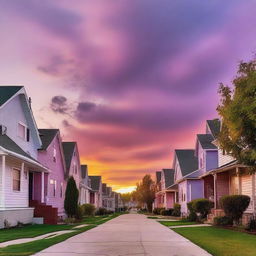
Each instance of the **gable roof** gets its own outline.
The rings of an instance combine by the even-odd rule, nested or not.
[[[185,176],[190,173],[198,169],[198,159],[195,155],[195,150],[189,149],[183,149],[177,150],[176,148],[175,153],[176,155],[179,163],[182,175],[183,176]]]
[[[0,146],[7,150],[15,153],[28,158],[32,160],[37,162],[37,160],[36,160],[27,153],[20,148],[15,142],[6,135],[0,135]]]
[[[208,120],[206,121],[209,128],[214,138],[216,139],[220,131],[221,123],[219,119],[211,119],[213,120]]]
[[[156,174],[156,182],[159,183],[161,179],[161,171],[157,171]]]
[[[169,187],[170,186],[174,183],[174,169],[163,169],[163,171],[165,182],[165,188]]]
[[[89,177],[91,181],[91,186],[92,190],[97,191],[99,191],[100,187],[101,180],[101,176],[89,176]]]
[[[0,86],[0,106],[1,106],[5,103],[12,97],[21,89],[24,87],[22,86]]]
[[[87,175],[88,169],[87,170],[87,165],[81,165],[81,175],[82,179],[85,179]]]
[[[76,143],[77,142],[62,142],[63,149],[65,160],[67,171],[69,171],[70,167],[73,154],[75,149]]]
[[[214,137],[210,134],[197,134],[197,138],[203,149],[217,149],[216,145],[215,145],[211,142],[214,141]]]
[[[39,133],[42,143],[42,148],[41,146],[40,150],[47,150],[48,147],[51,143],[59,131],[59,129],[38,129]]]

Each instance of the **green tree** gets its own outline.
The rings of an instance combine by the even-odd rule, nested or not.
[[[78,209],[78,202],[79,192],[77,188],[76,183],[72,175],[71,177],[69,177],[67,184],[65,195],[64,207],[67,215],[69,216],[67,217],[75,217]]]
[[[219,90],[221,97],[220,103],[217,110],[222,119],[222,124],[221,131],[218,137],[219,146],[227,153],[231,155],[241,163],[250,166],[255,172],[256,156],[256,60],[251,60],[253,61],[240,63],[238,70],[237,75],[233,81],[233,89],[221,83]]]
[[[155,184],[150,175],[145,175],[140,183],[137,184],[137,186],[136,190],[134,194],[135,200],[142,204],[146,204],[148,212],[152,212],[152,205],[154,201],[155,197]]]

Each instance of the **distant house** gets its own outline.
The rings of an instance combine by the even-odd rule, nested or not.
[[[81,177],[82,179],[80,183],[80,202],[81,206],[83,204],[90,203],[90,195],[91,187],[90,180],[88,174],[88,166],[86,165],[81,165]]]
[[[62,219],[65,215],[64,204],[66,185],[66,181],[65,177],[66,169],[64,155],[60,133],[59,129],[39,129],[40,137],[42,141],[42,146],[39,150],[38,156],[38,160],[43,164],[47,166],[50,171],[45,177],[45,185],[44,194],[45,195],[41,195],[41,184],[37,181],[40,180],[40,174],[37,173],[34,178],[36,185],[36,195],[33,200],[39,200],[43,196],[46,204],[58,208],[58,216]]]
[[[103,183],[102,186],[102,206],[108,210],[111,211],[115,211],[115,202],[116,204],[115,198],[115,194],[112,190],[112,188],[107,186],[107,184]]]
[[[29,202],[35,195],[35,188],[34,175],[40,172],[41,194],[44,195],[44,176],[50,170],[38,161],[38,149],[42,147],[42,143],[39,134],[33,115],[30,102],[23,86],[0,86],[0,185],[0,229],[7,225],[15,226],[18,222],[27,223],[33,222],[34,208],[29,206]],[[41,202],[45,201],[42,195]]]
[[[174,179],[176,184],[178,184],[178,188],[179,202],[181,206],[181,213],[184,217],[188,214],[187,203],[194,199],[201,198],[203,197],[203,180],[201,180],[196,172],[198,169],[198,159],[196,155],[195,150],[191,149],[183,149],[177,150],[176,148],[174,158],[173,167],[175,170],[175,174]]]
[[[77,144],[76,142],[62,142],[63,150],[65,159],[66,171],[66,176],[67,178],[71,176],[75,179],[76,185],[80,193],[80,182],[82,181],[81,172],[81,168],[79,154]]]
[[[156,198],[154,207],[157,208],[163,208],[168,209],[173,208],[178,199],[177,196],[178,188],[176,184],[174,184],[174,169],[162,169],[162,171],[160,172],[156,172],[156,176],[157,180],[156,183],[158,187],[158,189],[156,193]]]
[[[95,205],[96,208],[102,207],[102,181],[101,176],[89,176],[90,181],[91,185],[90,198],[90,203]]]

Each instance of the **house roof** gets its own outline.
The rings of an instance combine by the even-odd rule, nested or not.
[[[195,150],[189,149],[180,149],[175,151],[181,170],[182,176],[185,176],[190,173],[198,169],[198,159],[195,155]]]
[[[197,138],[203,149],[217,149],[216,145],[215,145],[211,142],[214,141],[214,137],[210,134],[197,134]]]
[[[88,170],[87,167],[88,169],[87,165],[81,165],[81,175],[82,179],[85,179],[87,175]]]
[[[159,183],[161,179],[161,171],[157,171],[156,174],[156,182]]]
[[[0,106],[1,106],[5,103],[21,89],[24,87],[22,86],[0,86]]]
[[[216,139],[220,131],[220,129],[221,123],[219,119],[214,119],[210,120],[207,120],[207,123],[210,130],[214,138]]]
[[[71,169],[70,168],[72,157],[75,149],[76,143],[77,142],[62,142],[63,149],[65,160],[67,170]]]
[[[165,188],[166,188],[172,185],[173,183],[174,185],[174,169],[163,169],[163,171],[165,182]]]
[[[7,150],[23,156],[28,158],[36,162],[38,161],[36,160],[27,153],[20,148],[15,142],[6,135],[0,135],[0,146]]]
[[[99,191],[100,187],[101,180],[101,176],[89,176],[89,177],[91,181],[91,186],[92,190],[97,191]]]
[[[40,150],[46,150],[55,137],[59,131],[59,129],[38,129],[42,143],[42,148],[41,146]]]
[[[102,183],[102,193],[105,194],[107,193],[107,184],[106,183]]]

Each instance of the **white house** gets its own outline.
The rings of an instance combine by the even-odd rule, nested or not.
[[[23,86],[0,86],[0,228],[7,226],[15,226],[18,222],[27,223],[32,222],[34,210],[35,209],[29,206],[29,201],[32,197],[33,189],[33,173],[38,172],[42,172],[42,177],[44,177],[44,173],[49,170],[37,161],[38,151],[42,144],[33,115],[28,97]],[[41,189],[44,190],[44,179],[41,180],[42,184]],[[43,190],[41,194],[45,194]]]

